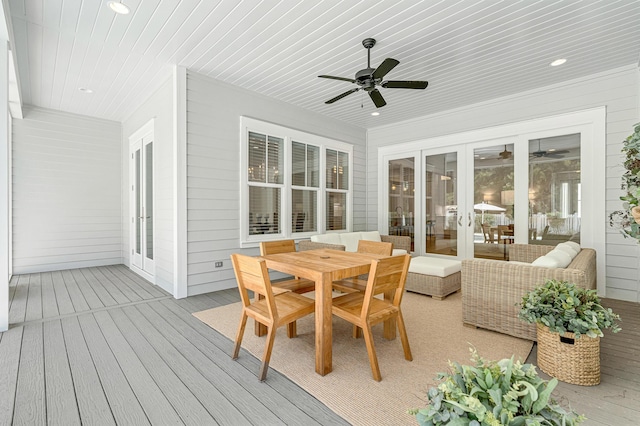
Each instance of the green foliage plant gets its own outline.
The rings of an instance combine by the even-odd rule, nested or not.
[[[625,156],[624,166],[626,170],[622,176],[622,180],[621,189],[627,193],[619,198],[623,201],[623,210],[614,211],[609,216],[609,227],[618,228],[625,238],[629,237],[637,239],[640,243],[640,224],[635,221],[630,212],[635,207],[637,211],[640,204],[640,123],[634,124],[634,133],[625,139],[622,150]]]
[[[565,281],[547,280],[544,285],[536,288],[523,297],[519,317],[529,323],[540,323],[549,327],[550,331],[562,335],[566,332],[574,333],[576,339],[585,334],[590,337],[602,337],[604,328],[616,333],[621,330],[616,321],[621,318],[609,308],[603,307],[595,290],[586,289]]]
[[[421,426],[447,425],[452,426],[486,426],[561,425],[572,426],[580,423],[586,419],[572,411],[566,411],[550,395],[559,382],[554,378],[547,382],[538,376],[534,365],[521,363],[512,357],[498,361],[486,361],[472,348],[472,360],[476,365],[462,365],[450,361],[450,373],[439,373],[438,378],[441,382],[437,387],[433,387],[428,390],[429,403],[426,408],[410,410]]]

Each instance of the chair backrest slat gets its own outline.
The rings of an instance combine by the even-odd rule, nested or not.
[[[362,253],[376,254],[388,256],[391,256],[393,251],[393,243],[389,242],[381,242],[365,240],[359,240],[358,243],[357,252]]]
[[[367,317],[370,304],[374,295],[391,291],[395,291],[392,304],[397,307],[400,305],[405,286],[410,259],[410,255],[407,254],[402,256],[395,256],[372,261],[372,265],[370,271],[364,298],[362,316]]]
[[[294,252],[296,251],[295,241],[291,239],[289,240],[266,241],[260,242],[260,252],[261,256],[273,254],[285,253]]]

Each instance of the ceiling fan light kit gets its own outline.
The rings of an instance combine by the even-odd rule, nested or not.
[[[108,6],[116,13],[124,15],[130,13],[130,8],[126,5],[120,1],[108,1]]]
[[[387,58],[375,69],[371,67],[370,60],[370,49],[376,44],[376,40],[372,38],[367,38],[362,41],[363,46],[367,49],[367,68],[358,71],[353,79],[328,75],[321,75],[317,77],[345,81],[356,84],[360,86],[343,93],[325,102],[327,104],[331,104],[347,96],[360,90],[366,91],[377,108],[385,106],[386,102],[377,87],[378,86],[385,88],[394,89],[398,88],[407,89],[425,89],[428,85],[428,81],[397,81],[387,80],[383,81],[384,76],[398,65],[399,61],[391,58]]]

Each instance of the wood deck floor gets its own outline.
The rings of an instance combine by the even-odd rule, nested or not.
[[[245,352],[237,362],[230,359],[232,342],[193,317],[190,313],[239,301],[236,289],[175,300],[169,294],[147,282],[122,265],[16,276],[10,283],[10,330],[0,334],[0,425],[149,424],[240,425],[245,424],[338,425],[347,423],[302,389],[275,370],[270,370],[266,383],[257,381],[259,360]],[[638,425],[640,419],[640,305],[607,299],[606,304],[623,317],[621,334],[607,334],[601,343],[602,383],[594,387],[582,387],[561,383],[553,396],[589,417],[586,425]],[[535,363],[535,349],[528,360]]]

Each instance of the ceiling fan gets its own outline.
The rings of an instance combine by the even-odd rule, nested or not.
[[[545,151],[541,150],[540,141],[538,139],[538,150],[531,153],[530,156],[532,158],[565,158],[562,154],[566,154],[571,151],[565,150],[551,150]]]
[[[364,90],[369,93],[371,99],[377,108],[385,106],[386,102],[376,86],[387,88],[420,89],[424,89],[428,86],[428,81],[405,81],[389,80],[383,81],[383,77],[399,64],[399,61],[391,58],[387,58],[376,68],[371,68],[370,61],[370,49],[376,44],[376,40],[372,38],[365,38],[362,43],[367,50],[367,68],[358,71],[355,75],[355,79],[325,75],[321,75],[317,77],[346,81],[360,86],[343,93],[325,102],[327,104],[331,104],[347,96],[360,90]]]
[[[500,158],[501,159],[506,160],[511,158],[512,156],[512,152],[507,150],[507,146],[505,145],[504,151],[503,151],[498,154]]]

